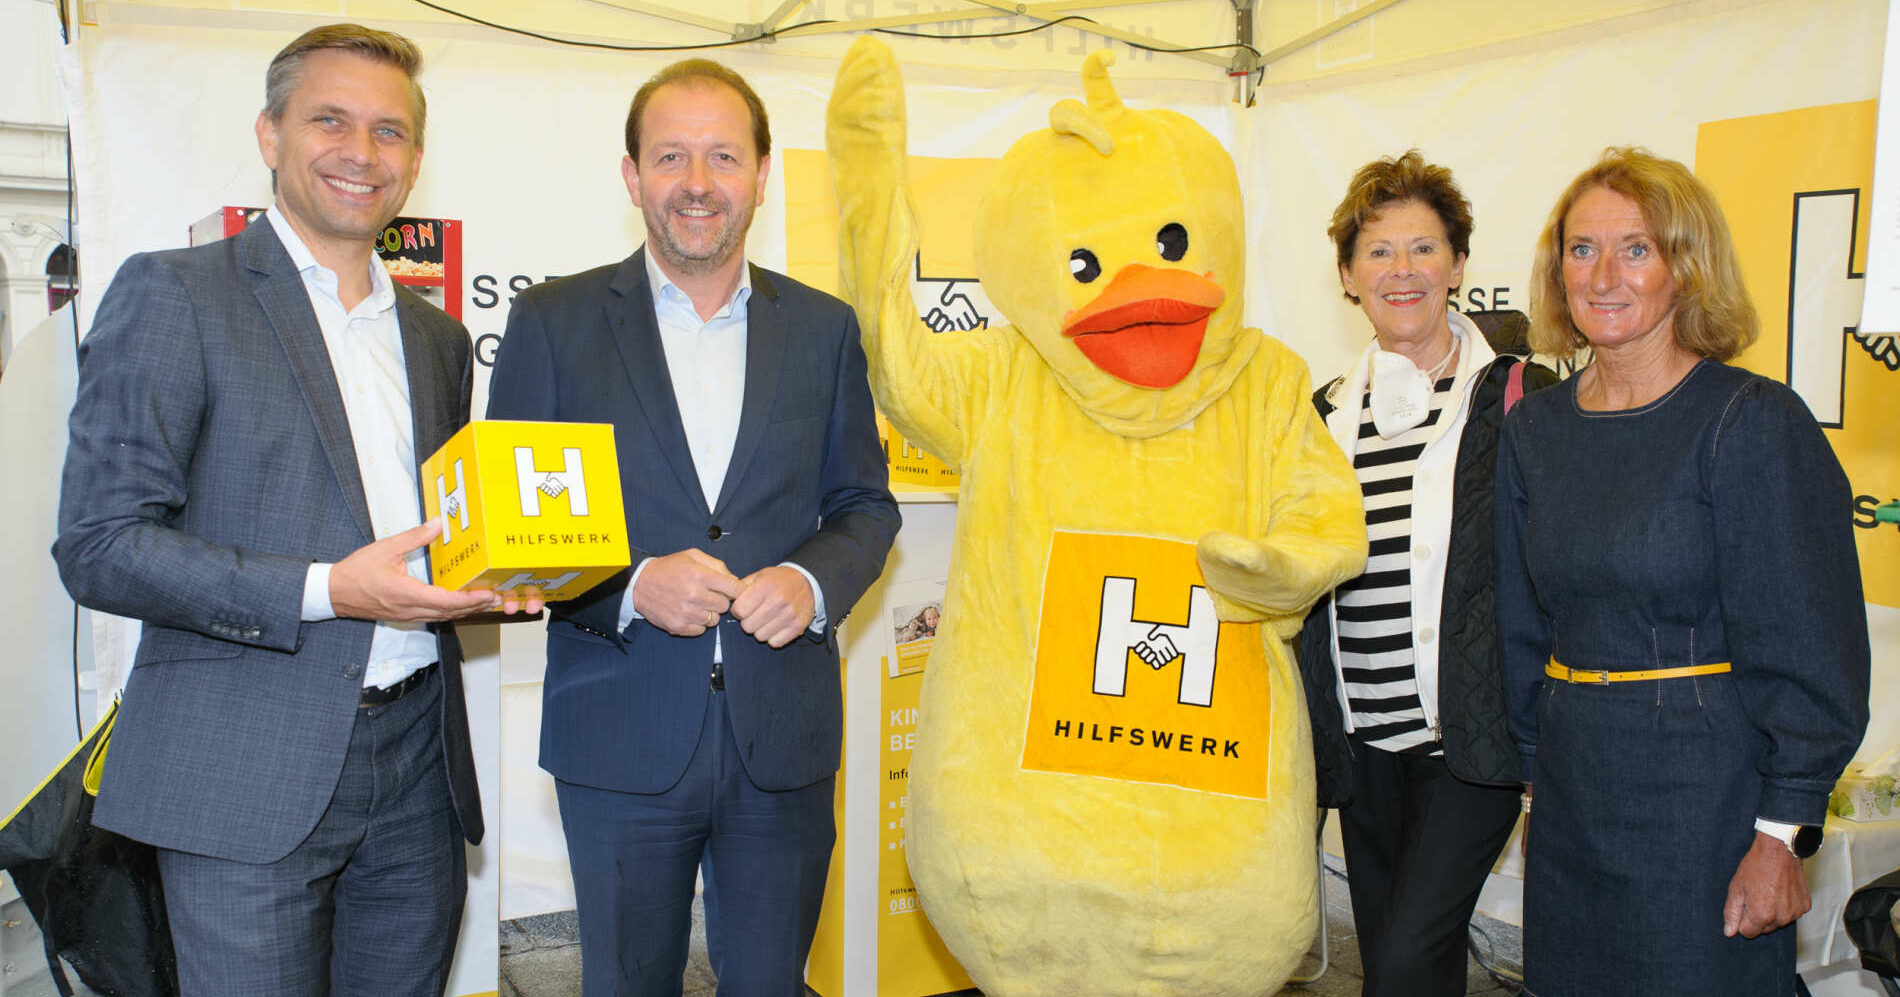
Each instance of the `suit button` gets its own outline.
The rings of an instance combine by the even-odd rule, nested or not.
[[[362,665],[353,662],[345,666],[343,674],[346,679],[354,681],[360,679],[362,675]]]
[[[712,541],[717,541],[722,537],[724,532],[721,527],[715,524],[710,527],[707,532],[708,539]]]

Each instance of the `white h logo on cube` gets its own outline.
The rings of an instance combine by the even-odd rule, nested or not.
[[[470,517],[466,495],[463,461],[459,458],[454,461],[453,471],[457,486],[452,490],[447,490],[445,476],[438,474],[435,483],[438,499],[438,506],[444,525],[438,541],[444,546],[449,545],[453,534],[451,519],[459,521],[460,528],[465,531],[470,527]]]
[[[1181,626],[1133,619],[1133,606],[1136,584],[1133,578],[1111,576],[1104,579],[1095,663],[1093,690],[1097,695],[1125,696],[1127,652],[1131,650],[1156,671],[1178,659],[1183,661],[1178,701],[1184,705],[1211,706],[1220,625],[1210,593],[1201,585],[1190,586],[1188,622]]]
[[[533,449],[529,447],[515,447],[514,451],[519,495],[523,517],[537,517],[541,515],[540,499],[543,494],[550,498],[567,497],[570,515],[578,517],[588,515],[589,509],[580,449],[573,447],[563,448],[564,468],[559,472],[540,472],[535,467]]]
[[[571,583],[580,577],[581,571],[575,570],[556,576],[538,577],[531,571],[519,572],[495,586],[496,591],[510,591],[528,587],[545,591],[556,590]]]

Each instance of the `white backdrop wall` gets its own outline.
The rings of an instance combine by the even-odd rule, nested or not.
[[[77,674],[89,669],[90,642],[76,641],[74,609],[48,551],[57,531],[57,485],[66,450],[65,413],[70,409],[76,387],[72,309],[66,308],[22,333],[7,374],[0,383],[0,461],[8,484],[0,490],[0,512],[9,527],[0,533],[0,560],[19,595],[0,601],[0,634],[6,634],[11,653],[0,657],[0,730],[5,732],[5,763],[0,765],[0,819],[30,795],[91,726],[94,718],[81,702]]]

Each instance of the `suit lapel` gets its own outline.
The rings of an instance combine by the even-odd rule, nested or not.
[[[419,463],[434,453],[446,439],[440,438],[444,420],[440,417],[441,399],[450,396],[448,387],[443,383],[445,370],[424,330],[425,317],[398,286],[396,293],[398,316],[412,415],[412,437],[415,457]]]
[[[309,410],[320,441],[353,520],[366,538],[375,538],[347,417],[332,363],[302,280],[268,220],[260,219],[237,236],[242,261],[256,279],[255,297],[289,360],[290,367]]]
[[[753,266],[750,273],[752,290],[748,305],[745,384],[739,425],[731,457],[714,512],[716,520],[731,498],[763,435],[779,386],[788,329],[773,286],[766,272]]]
[[[427,314],[428,307],[399,284],[394,288],[412,418],[413,456],[418,466],[416,471],[418,511],[427,509],[420,464],[439,449],[460,420],[459,414],[444,419],[445,400],[450,406],[459,404],[459,384],[449,385],[449,368],[434,346],[434,341],[425,330],[432,317]],[[424,551],[433,578],[433,557],[437,544],[432,542]]]
[[[616,294],[605,305],[614,344],[651,431],[656,436],[660,450],[682,487],[703,505],[705,500],[684,429],[659,333],[650,283],[647,278],[643,248],[623,261],[610,287]]]

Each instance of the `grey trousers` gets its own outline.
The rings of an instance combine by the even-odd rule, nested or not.
[[[466,858],[449,795],[439,727],[442,680],[438,670],[422,685],[388,706],[360,709],[335,797],[309,837],[286,857],[273,863],[253,864],[160,849],[159,862],[178,960],[181,991],[194,997],[229,995],[407,997],[442,997],[446,984],[466,894]]]

